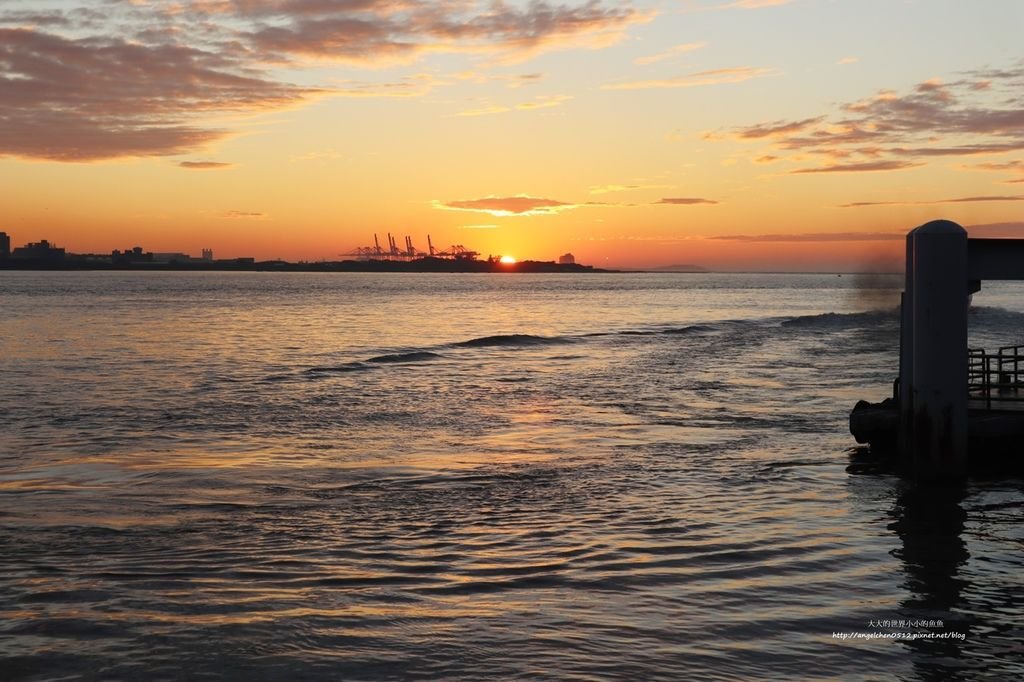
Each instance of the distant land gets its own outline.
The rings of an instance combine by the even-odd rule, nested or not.
[[[636,272],[656,272],[679,273],[704,273],[709,272],[707,268],[692,264],[674,264],[670,265],[646,267],[647,268],[621,268],[625,271]]]
[[[150,262],[114,262],[72,257],[57,260],[47,259],[0,259],[0,269],[13,270],[109,270],[126,271],[232,271],[327,272],[500,273],[569,273],[618,272],[582,264],[526,260],[513,263],[503,263],[496,260],[481,260],[466,258],[445,258],[427,257],[409,260],[352,260],[321,262],[256,261],[250,258],[226,259],[211,261],[191,260],[187,262],[173,261],[164,263]]]
[[[691,272],[696,273],[707,272],[707,268],[692,264],[674,264],[670,265],[655,267],[650,269],[651,271],[666,272],[682,272],[680,273]]]

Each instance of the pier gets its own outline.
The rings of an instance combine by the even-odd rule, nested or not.
[[[971,295],[979,291],[986,280],[1024,280],[1024,239],[970,239],[961,225],[939,219],[916,228],[907,234],[905,286],[901,299],[899,369],[892,397],[877,404],[860,401],[850,415],[850,429],[858,442],[870,444],[872,450],[896,456],[902,469],[922,481],[960,480],[973,470],[995,464],[1017,465],[1008,459],[1019,449],[1024,428],[1024,347],[1006,346],[991,354],[983,349],[968,349],[967,315]]]

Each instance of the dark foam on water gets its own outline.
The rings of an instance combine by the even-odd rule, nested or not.
[[[370,358],[366,362],[382,364],[397,363],[410,363],[425,362],[440,359],[442,356],[436,353],[427,351],[412,351],[414,352],[387,354]]]
[[[305,373],[309,375],[333,374],[365,371],[372,368],[362,362],[351,362],[340,365],[330,366],[319,366],[306,369]]]

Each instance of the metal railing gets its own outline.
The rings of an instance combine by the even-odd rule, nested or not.
[[[993,403],[1003,403],[1024,402],[1024,346],[1005,346],[999,348],[997,354],[991,354],[982,349],[968,349],[968,397],[985,401],[986,409],[993,409]]]

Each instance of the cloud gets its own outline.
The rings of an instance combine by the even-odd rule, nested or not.
[[[394,98],[419,97],[430,93],[433,88],[445,83],[429,74],[412,75],[393,82],[371,82],[347,80],[338,82],[331,90],[330,94],[344,97],[367,98]]]
[[[1024,222],[1018,221],[1008,222],[968,225],[964,227],[972,238],[1012,238],[1017,239],[1024,238]]]
[[[745,66],[704,71],[668,79],[648,80],[602,85],[600,89],[609,90],[621,90],[683,88],[738,83],[760,77],[777,74],[778,72],[772,69]]]
[[[242,211],[236,210],[232,210],[224,213],[222,217],[234,219],[257,218],[263,218],[265,214],[258,212]]]
[[[895,160],[890,161],[874,161],[844,164],[836,164],[822,167],[802,168],[788,171],[792,174],[840,173],[853,172],[871,172],[901,170],[918,167],[924,164]]]
[[[669,188],[672,186],[663,184],[652,185],[630,184],[632,185],[611,184],[607,185],[594,186],[589,189],[589,194],[594,195],[600,195],[610,193],[632,191],[650,189],[662,189]]]
[[[420,1],[357,0],[337,2],[292,0],[285,2],[235,3],[240,13],[261,18],[276,18],[274,22],[258,21],[244,37],[260,52],[285,60],[300,57],[353,62],[410,61],[424,52],[494,52],[506,59],[524,58],[546,50],[570,46],[598,47],[618,42],[627,26],[651,19],[651,15],[614,3],[608,5],[600,0],[591,0],[575,6],[555,5],[539,0],[520,7],[502,2],[459,2],[443,3]]]
[[[706,11],[711,10],[716,11],[720,10],[743,9],[747,9],[751,10],[782,6],[793,2],[796,0],[733,0],[733,1],[715,5],[709,5],[693,7],[690,11]]]
[[[879,241],[900,240],[906,238],[906,232],[820,232],[816,233],[777,234],[733,235],[712,236],[707,238],[714,240],[749,242],[841,242],[864,241]]]
[[[551,215],[562,211],[580,207],[580,205],[551,199],[533,197],[526,195],[518,195],[511,197],[498,197],[492,196],[479,199],[461,200],[442,202],[437,201],[433,202],[434,207],[438,209],[480,212],[499,217],[545,215]]]
[[[458,112],[453,116],[462,117],[467,117],[491,115],[505,113],[513,111],[529,111],[556,107],[573,98],[567,95],[546,95],[544,96],[537,96],[534,100],[517,104],[513,106],[497,105],[488,105]]]
[[[659,205],[695,205],[706,204],[711,205],[718,204],[718,201],[701,198],[679,197],[675,198],[663,198],[655,203]]]
[[[936,79],[925,80],[905,92],[884,89],[867,98],[839,104],[829,113],[787,121],[772,121],[706,134],[704,139],[715,140],[727,136],[736,140],[766,144],[772,156],[797,161],[814,154],[837,162],[820,167],[794,170],[793,173],[850,172],[910,168],[934,157],[986,155],[1024,150],[1024,100],[1019,96],[1024,84],[1024,61],[1008,68],[976,70],[963,74],[961,78],[947,82]]]
[[[270,110],[297,103],[313,95],[315,91],[269,80],[230,57],[195,48],[173,45],[146,46],[117,39],[71,39],[30,30],[0,28],[0,77],[0,105],[0,155],[67,161],[89,161],[128,156],[172,155],[192,151],[226,136],[229,132],[199,123],[198,117],[215,113]]]
[[[1024,160],[1017,159],[1001,163],[983,163],[964,167],[970,170],[977,170],[995,172],[1011,172],[1021,177],[1011,179],[1003,180],[1003,184],[1015,184],[1024,183]]]
[[[897,241],[906,239],[906,230],[895,232],[878,231],[864,232],[818,232],[787,234],[744,234],[711,236],[706,238],[713,240],[747,242],[823,242]],[[1024,222],[1004,222],[965,226],[972,238],[1024,238]],[[938,202],[920,202],[924,203],[940,203]]]
[[[619,41],[631,25],[650,20],[653,15],[624,4],[597,0],[535,1],[525,4],[483,0],[162,0],[71,0],[35,5],[28,11],[0,8],[0,155],[63,161],[92,161],[130,157],[192,153],[232,134],[231,124],[239,115],[282,110],[330,94],[349,97],[410,97],[423,94],[437,83],[422,76],[386,83],[343,82],[336,87],[298,86],[280,80],[281,66],[294,73],[323,60],[353,62],[371,66],[410,61],[431,52],[489,54],[500,60],[522,60],[546,50],[601,47]],[[536,82],[541,74],[524,74],[509,79],[510,86]],[[538,102],[524,108],[556,105]]]
[[[1013,160],[1008,162],[998,163],[986,163],[978,164],[974,167],[982,170],[995,171],[1019,171],[1024,172],[1024,160]]]
[[[735,136],[741,139],[754,139],[778,137],[784,137],[801,131],[820,123],[825,117],[819,116],[795,121],[777,121],[735,130]],[[705,139],[715,139],[714,133],[707,133]]]
[[[212,170],[228,168],[234,165],[232,163],[209,161],[182,161],[177,164],[180,168],[199,170]]]
[[[519,74],[502,78],[506,81],[506,88],[514,89],[538,83],[546,76],[542,73],[527,73],[525,74]]]
[[[707,42],[697,42],[695,43],[687,43],[674,46],[659,53],[634,59],[634,64],[641,65],[647,65],[668,59],[683,54],[702,49],[707,46]]]
[[[975,196],[935,200],[917,201],[866,201],[849,203],[840,205],[841,208],[850,208],[876,206],[911,205],[928,205],[962,203],[991,202],[1005,202],[1024,201],[1024,195],[1006,195],[1000,196]]]
[[[564,95],[552,95],[548,96],[538,96],[534,101],[521,103],[514,106],[518,110],[532,110],[557,107],[569,100],[573,99],[572,96]]]
[[[498,105],[488,105],[482,107],[461,111],[453,115],[459,117],[471,117],[489,115],[504,113],[511,111],[509,107]]]
[[[840,59],[837,62],[838,65],[850,65],[858,62],[860,60],[856,57],[848,56]]]
[[[737,0],[721,7],[724,8],[759,9],[769,7],[774,7],[789,4],[795,0]]]

